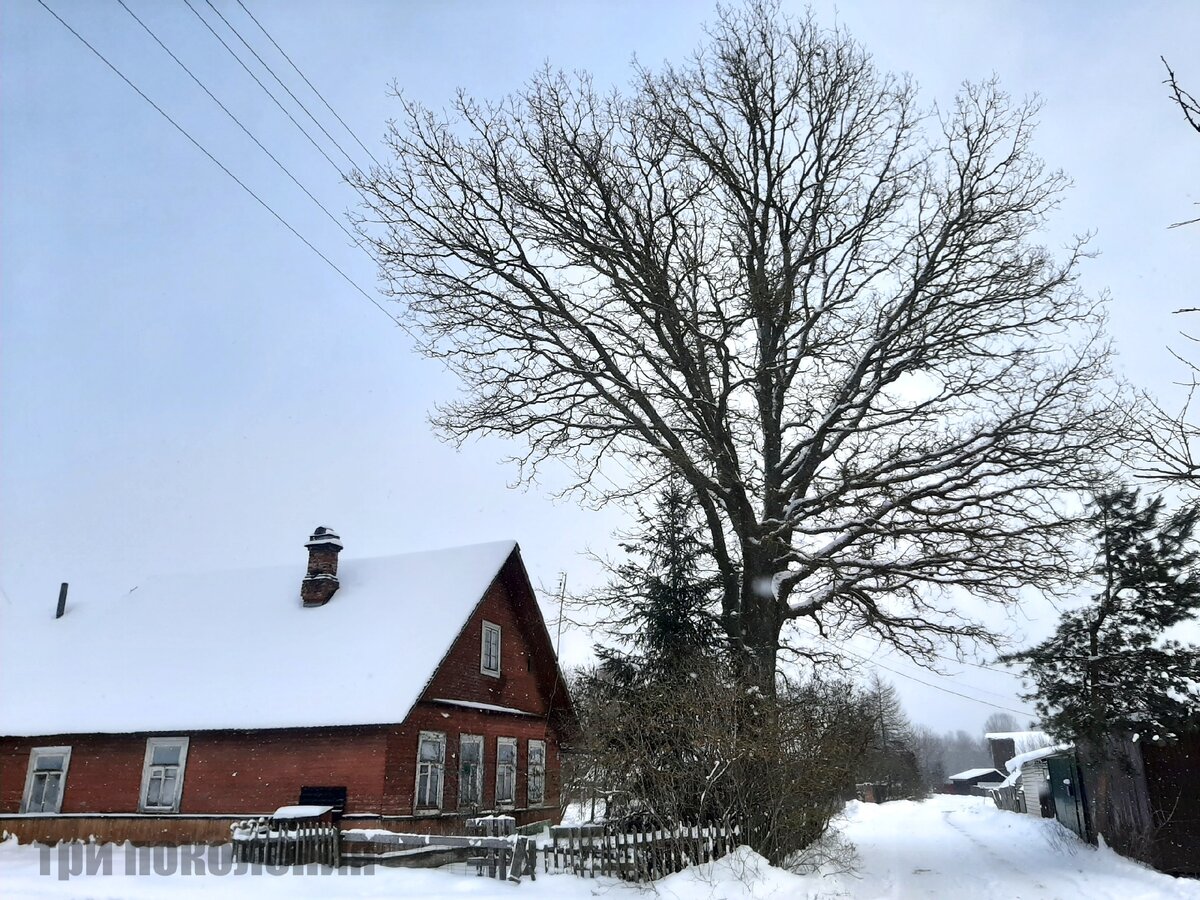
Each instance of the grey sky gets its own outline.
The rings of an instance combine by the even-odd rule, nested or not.
[[[411,352],[410,341],[159,116],[33,0],[8,0],[0,6],[0,166],[0,583],[8,603],[53,605],[59,581],[69,580],[76,596],[120,594],[149,574],[298,562],[309,528],[322,523],[339,529],[350,555],[373,555],[512,536],[519,540],[535,579],[550,588],[563,569],[577,588],[596,576],[580,551],[605,548],[621,514],[548,499],[562,473],[526,491],[508,489],[516,471],[498,462],[517,447],[483,441],[458,452],[432,437],[425,412],[455,391],[451,377]],[[948,102],[960,81],[996,76],[1011,93],[1045,99],[1037,150],[1076,182],[1046,233],[1050,245],[1092,229],[1100,256],[1082,269],[1084,290],[1112,292],[1112,329],[1126,378],[1165,395],[1182,372],[1164,348],[1183,345],[1171,309],[1196,305],[1200,226],[1168,230],[1171,222],[1200,215],[1200,141],[1167,99],[1160,54],[1200,93],[1200,3],[817,2],[822,22],[843,22],[887,70],[912,72],[926,102]],[[486,98],[514,89],[541,63],[593,72],[599,84],[623,84],[632,54],[648,64],[679,59],[697,44],[712,7],[700,2],[244,2],[374,152],[396,102],[386,94],[393,80],[411,97],[438,107],[459,87]],[[374,266],[221,112],[114,0],[46,0],[52,7],[362,287],[374,291]],[[353,206],[354,194],[180,0],[126,2],[335,215]],[[988,710],[888,673],[920,720],[938,727],[977,727]],[[325,112],[233,0],[213,1],[318,116]],[[1010,677],[972,669],[951,680],[915,673],[940,685],[1015,707]],[[326,127],[359,162],[366,154],[325,114]],[[1038,634],[1050,618],[1037,604],[1017,626]],[[590,644],[590,636],[577,632],[564,639],[568,662]],[[191,1],[241,51],[203,0]]]

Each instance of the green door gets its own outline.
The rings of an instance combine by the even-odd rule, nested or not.
[[[1053,757],[1048,759],[1049,776],[1055,807],[1055,814],[1058,821],[1075,833],[1082,839],[1087,840],[1083,808],[1082,785],[1074,759],[1067,757]]]

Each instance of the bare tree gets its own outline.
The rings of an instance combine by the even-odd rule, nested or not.
[[[1172,99],[1181,109],[1187,122],[1191,125],[1193,129],[1200,133],[1200,102],[1191,94],[1179,85],[1174,72],[1164,58],[1160,56],[1168,75],[1166,82],[1171,90]]]
[[[566,783],[571,798],[582,804],[585,816],[594,809],[614,825],[657,831],[686,823],[723,822],[739,826],[742,840],[777,864],[789,860],[822,837],[853,784],[853,775],[871,742],[873,705],[848,682],[815,678],[802,682],[783,681],[762,728],[746,729],[747,706],[762,706],[762,701],[751,701],[719,658],[697,656],[688,670],[665,672],[654,682],[629,686],[602,669],[580,672],[575,684],[581,726],[569,759]]]
[[[1024,730],[1017,719],[1011,713],[1000,711],[990,713],[984,725],[984,734],[995,733],[1010,733]]]
[[[638,68],[629,90],[602,94],[587,76],[541,71],[516,95],[488,104],[460,94],[448,119],[407,100],[390,132],[391,164],[351,178],[367,199],[358,227],[376,255],[389,290],[423,329],[426,353],[445,362],[464,382],[462,398],[439,409],[434,422],[453,440],[488,434],[521,438],[529,448],[517,457],[527,478],[549,459],[573,465],[581,490],[602,501],[640,495],[674,472],[687,480],[701,506],[721,578],[721,619],[748,681],[769,694],[788,624],[807,618],[826,637],[866,631],[918,658],[946,641],[993,638],[946,596],[957,587],[991,601],[1012,601],[1024,585],[1052,586],[1071,574],[1071,519],[1059,495],[1090,486],[1095,474],[1093,447],[1112,438],[1101,305],[1075,286],[1082,238],[1056,259],[1035,237],[1067,182],[1030,153],[1036,105],[1014,102],[993,84],[967,85],[948,110],[921,111],[911,82],[881,73],[845,33],[782,17],[771,2],[721,10],[704,46],[684,65]]]
[[[1172,101],[1180,108],[1188,124],[1200,134],[1200,102],[1189,92],[1180,86],[1174,72],[1164,57],[1160,57],[1168,76],[1164,82],[1170,89]],[[1200,217],[1189,220],[1172,224],[1170,228],[1193,224],[1200,222]]]

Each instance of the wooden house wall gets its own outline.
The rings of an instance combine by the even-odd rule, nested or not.
[[[1022,773],[1018,782],[1025,812],[1040,818],[1041,812],[1039,794],[1041,787],[1049,778],[1049,772],[1048,765],[1045,760],[1035,760],[1025,763],[1022,767]]]

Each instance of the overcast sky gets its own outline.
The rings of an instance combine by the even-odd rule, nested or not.
[[[623,515],[551,499],[564,475],[550,471],[542,484],[514,490],[515,469],[500,462],[521,447],[488,440],[456,450],[433,436],[425,416],[436,402],[453,397],[455,382],[438,365],[417,357],[405,336],[33,0],[5,0],[0,6],[0,583],[7,604],[53,608],[59,582],[70,581],[74,597],[115,597],[148,575],[304,562],[303,541],[317,524],[340,530],[348,556],[369,556],[507,537],[518,539],[535,581],[551,592],[560,570],[579,589],[597,577],[583,551],[606,552]],[[1200,227],[1168,229],[1170,223],[1200,214],[1200,142],[1168,99],[1160,55],[1200,94],[1200,2],[910,2],[814,2],[820,21],[845,24],[886,70],[912,72],[926,102],[947,102],[962,81],[996,77],[1014,95],[1040,94],[1045,105],[1034,146],[1076,183],[1049,226],[1048,244],[1093,230],[1098,257],[1081,270],[1087,292],[1111,292],[1111,324],[1124,376],[1167,397],[1182,370],[1165,348],[1183,345],[1174,308],[1196,306]],[[700,41],[711,7],[701,2],[244,2],[375,155],[387,120],[398,112],[388,86],[435,107],[444,105],[458,88],[492,99],[517,88],[541,63],[592,72],[600,85],[625,83],[633,55],[648,64],[680,59]],[[208,150],[368,293],[376,293],[374,265],[211,101],[115,0],[45,1]],[[129,6],[327,208],[342,218],[356,198],[336,172],[181,0],[126,0]],[[936,727],[977,729],[989,711],[979,700],[1020,709],[1011,676],[949,665],[945,679],[892,659],[887,664],[915,719]],[[356,163],[367,158],[233,0],[212,2],[313,111]],[[344,169],[347,163],[201,0],[190,0]],[[1010,626],[1028,638],[1045,632],[1054,613],[1033,602]],[[563,639],[566,662],[582,659],[592,636],[570,629]]]

